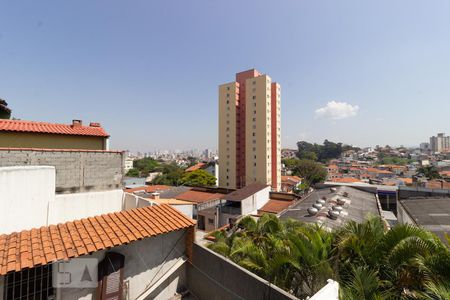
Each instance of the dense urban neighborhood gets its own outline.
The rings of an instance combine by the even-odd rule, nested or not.
[[[25,1],[0,2],[0,300],[450,300],[450,169],[449,103],[450,2],[442,1],[252,1]]]

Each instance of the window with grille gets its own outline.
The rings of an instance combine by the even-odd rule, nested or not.
[[[56,292],[52,284],[52,264],[41,266],[7,274],[5,278],[4,298],[9,300],[34,299],[44,300],[49,299],[55,299],[56,295]]]

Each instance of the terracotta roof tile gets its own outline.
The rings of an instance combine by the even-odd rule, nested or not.
[[[83,125],[76,126],[64,124],[57,124],[51,123],[30,121],[16,120],[0,120],[0,131],[19,132],[46,133],[53,134],[72,135],[95,136],[107,137],[109,136],[102,127],[95,125],[97,126],[81,126]]]
[[[173,188],[172,186],[162,185],[144,185],[146,186],[142,186],[133,188],[124,189],[125,192],[133,193],[134,192],[142,192],[151,193],[163,191]]]
[[[4,234],[0,236],[0,275],[4,275],[9,272],[46,264],[51,262],[75,257],[153,236],[194,226],[196,223],[171,206],[163,204],[103,215],[80,220],[23,231],[19,233]]]
[[[258,213],[274,213],[276,214],[281,212],[288,208],[288,207],[294,203],[294,201],[279,200],[273,199],[269,199],[269,201],[262,207],[258,210]]]
[[[201,169],[207,165],[206,163],[201,162],[199,163],[198,163],[186,169],[185,172],[190,172],[195,171]]]
[[[356,178],[350,177],[345,177],[341,178],[336,178],[332,179],[332,182],[347,183],[351,183],[360,182],[360,180]]]
[[[205,192],[201,191],[190,190],[173,197],[176,199],[181,200],[198,203],[209,202],[207,201],[222,199],[225,195],[226,194],[216,193]]]

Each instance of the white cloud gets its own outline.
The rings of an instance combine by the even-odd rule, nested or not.
[[[360,106],[348,104],[349,103],[343,102],[329,101],[326,106],[320,108],[315,111],[316,116],[319,117],[334,120],[338,120],[347,118],[352,117],[357,115]]]

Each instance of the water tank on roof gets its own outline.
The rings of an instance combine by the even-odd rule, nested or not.
[[[307,209],[308,212],[310,216],[316,215],[318,213],[318,209],[314,207],[311,207]]]
[[[315,208],[320,210],[323,206],[323,205],[319,203],[315,203],[314,202],[313,207],[315,207]]]
[[[332,210],[330,209],[328,212],[329,217],[334,220],[336,220],[338,217],[340,213],[338,211]]]

